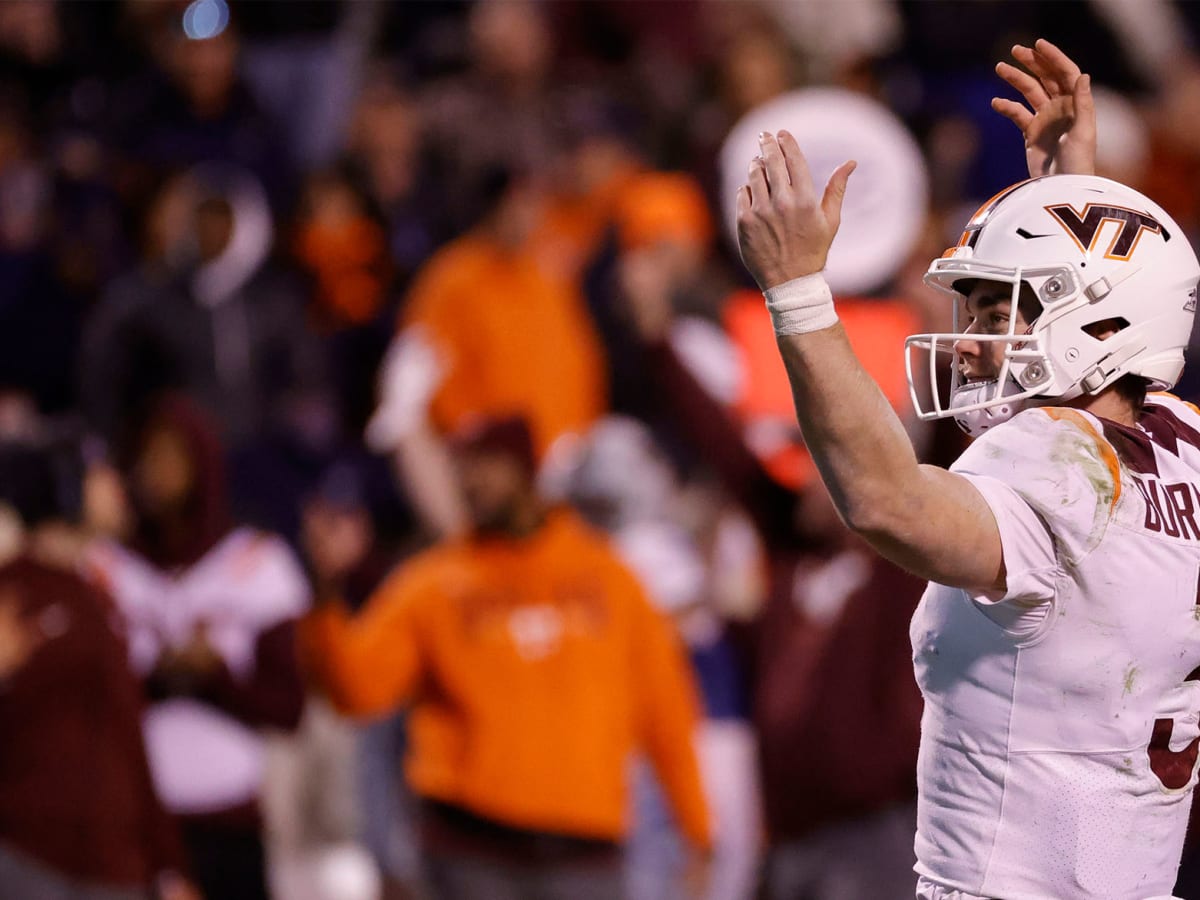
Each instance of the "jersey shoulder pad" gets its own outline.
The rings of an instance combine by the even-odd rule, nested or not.
[[[1162,407],[1174,414],[1181,422],[1195,430],[1200,431],[1200,407],[1177,396],[1168,392],[1152,392],[1146,396],[1146,405]]]
[[[1116,452],[1105,438],[1099,421],[1089,414],[1070,408],[1045,407],[1027,410],[977,439],[950,469],[961,474],[988,477],[1002,482],[1019,495],[1046,523],[1066,561],[1076,563],[1099,544],[1122,496],[1122,471]]]

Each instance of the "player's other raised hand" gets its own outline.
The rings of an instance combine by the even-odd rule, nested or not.
[[[780,131],[778,136],[765,132],[759,136],[760,155],[750,162],[747,184],[739,189],[737,200],[738,241],[743,261],[762,291],[798,277],[822,271],[831,245],[840,224],[841,209],[848,179],[856,164],[852,161],[844,163],[833,172],[821,197],[817,196],[807,163],[795,138],[786,131]]]
[[[1015,123],[1024,135],[1029,173],[1033,177],[1049,174],[1094,174],[1096,153],[1096,117],[1089,76],[1081,73],[1080,67],[1055,45],[1044,39],[1038,39],[1032,48],[1019,45],[1012,47],[1012,55],[1027,71],[1003,61],[996,65],[997,74],[1022,94],[1029,106],[999,97],[992,99],[992,108]]]

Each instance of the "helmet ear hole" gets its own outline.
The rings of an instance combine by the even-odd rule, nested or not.
[[[1097,340],[1105,340],[1120,331],[1130,326],[1130,322],[1123,317],[1117,316],[1103,319],[1081,326],[1081,330]]]

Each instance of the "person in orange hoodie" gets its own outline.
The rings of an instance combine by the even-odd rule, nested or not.
[[[473,523],[469,536],[439,545],[402,563],[355,618],[339,603],[340,580],[367,548],[359,541],[331,542],[313,552],[312,567],[319,583],[318,606],[301,625],[301,648],[309,671],[341,710],[360,716],[380,715],[406,702],[412,706],[406,776],[421,801],[421,832],[433,890],[445,898],[618,898],[623,895],[620,846],[628,827],[627,762],[639,747],[653,760],[681,829],[701,860],[710,844],[710,828],[692,740],[700,709],[681,644],[604,539],[570,510],[545,508],[534,486],[534,443],[523,419],[481,420],[454,438],[454,455]]]

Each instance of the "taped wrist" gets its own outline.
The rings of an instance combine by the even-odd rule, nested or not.
[[[821,273],[817,272],[791,280],[765,291],[764,295],[776,335],[803,334],[831,327],[838,322],[831,291]]]

